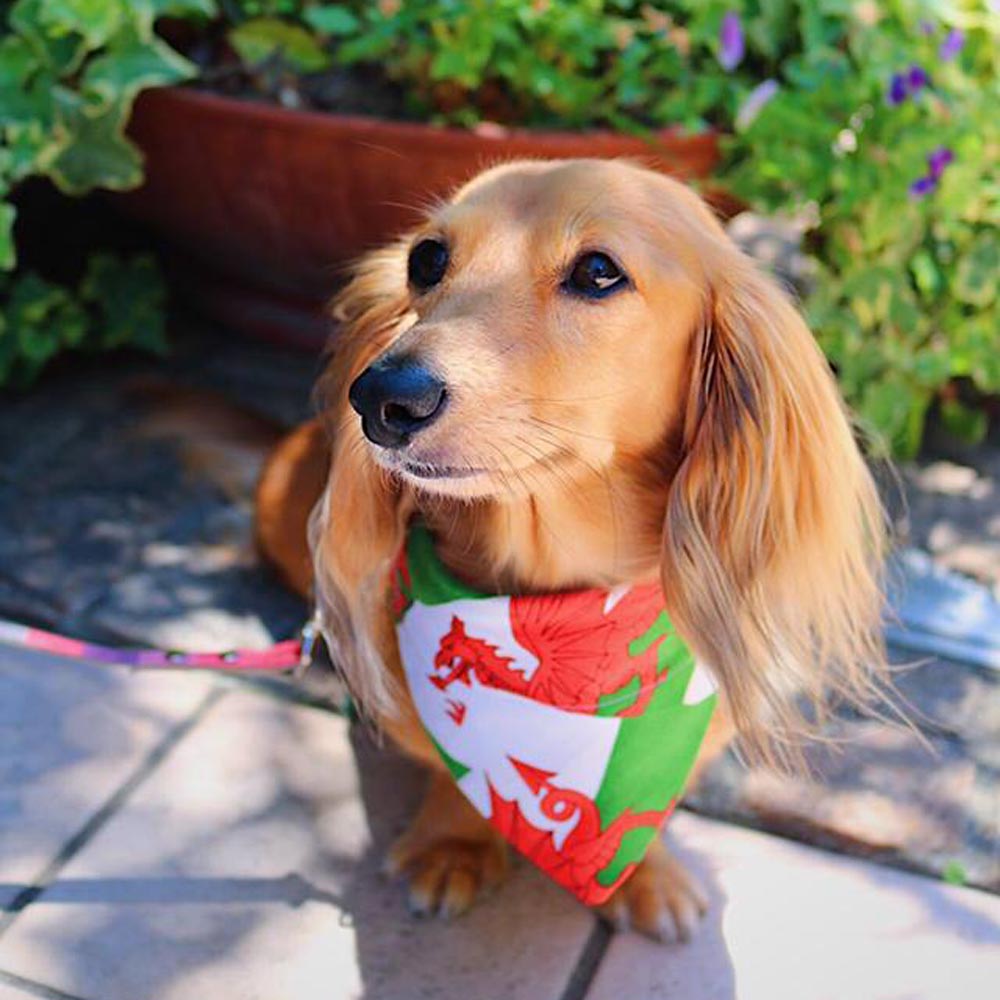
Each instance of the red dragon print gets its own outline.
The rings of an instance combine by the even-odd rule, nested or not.
[[[499,654],[495,646],[466,633],[464,622],[455,615],[436,655],[434,683],[443,691],[458,680],[468,686],[472,672],[482,684],[519,694],[559,708],[593,713],[601,697],[617,691],[638,676],[639,693],[635,701],[618,715],[627,716],[640,714],[652,695],[657,679],[657,643],[653,642],[642,654],[632,657],[627,653],[630,642],[647,631],[662,609],[662,592],[654,585],[632,588],[605,613],[606,594],[594,591],[557,595],[547,598],[510,598],[510,619],[514,639],[540,662],[530,679],[509,667],[513,659]]]
[[[655,832],[667,820],[675,805],[674,800],[663,810],[650,810],[635,814],[627,808],[602,831],[600,814],[594,802],[581,792],[555,787],[551,782],[552,773],[509,758],[533,793],[541,796],[539,803],[542,813],[555,822],[563,822],[578,814],[578,819],[559,850],[555,845],[552,832],[535,827],[525,817],[517,803],[505,800],[490,786],[492,810],[491,821],[504,838],[547,874],[589,905],[600,905],[628,878],[636,866],[635,862],[625,866],[611,885],[601,885],[595,878],[616,856],[625,833],[644,826]]]
[[[467,635],[464,622],[458,616],[453,616],[449,632],[442,638],[434,663],[437,673],[431,675],[431,682],[443,692],[458,681],[469,687],[471,673],[483,685],[523,694],[527,693],[527,683],[522,674],[508,668],[513,658],[499,655],[496,647],[479,638]]]
[[[633,657],[628,654],[629,644],[648,630],[663,609],[662,591],[655,584],[631,588],[605,611],[607,595],[597,590],[555,595],[544,603],[537,598],[512,598],[510,604],[511,626],[516,641],[540,661],[524,693],[531,698],[566,709],[586,712],[595,710],[601,697],[617,691],[638,676],[639,696],[620,716],[640,714],[653,693],[657,679],[657,643],[653,642],[642,654]]]
[[[412,604],[412,583],[407,555],[404,549],[397,558],[390,577],[389,595],[391,612],[393,616],[393,621],[398,623]]]
[[[600,698],[619,690],[637,675],[639,679],[639,697],[621,715],[638,715],[652,696],[656,683],[657,643],[652,643],[640,656],[628,656],[629,643],[648,629],[663,609],[663,594],[657,585],[632,588],[605,612],[607,594],[592,590],[569,594],[555,594],[550,598],[514,597],[510,603],[511,628],[518,643],[537,657],[540,664],[524,692],[528,697],[562,708],[586,712],[596,709]]]

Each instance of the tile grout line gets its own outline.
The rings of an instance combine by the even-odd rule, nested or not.
[[[170,729],[162,739],[150,750],[132,773],[63,845],[51,860],[4,908],[0,916],[0,939],[8,931],[18,916],[40,896],[57,878],[62,869],[87,845],[122,807],[136,790],[158,767],[171,752],[204,718],[229,691],[220,686],[210,690],[194,711]]]
[[[614,932],[611,924],[599,916],[595,921],[558,1000],[585,1000],[611,942]]]
[[[86,1000],[77,994],[70,994],[31,979],[27,979],[16,974],[0,970],[0,985],[8,985],[17,988],[21,991],[44,1000]]]

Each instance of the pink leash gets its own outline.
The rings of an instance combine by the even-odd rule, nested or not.
[[[164,651],[155,649],[124,649],[88,643],[0,618],[0,643],[22,648],[52,653],[63,657],[105,664],[116,664],[141,669],[190,669],[264,673],[289,673],[299,678],[312,663],[315,647],[320,634],[317,620],[313,617],[302,629],[297,638],[278,642],[263,650],[241,649],[218,653]]]

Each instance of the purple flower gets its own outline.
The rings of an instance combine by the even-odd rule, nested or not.
[[[743,131],[753,122],[766,104],[778,93],[780,86],[775,79],[767,79],[755,87],[746,97],[739,108],[735,118],[735,126],[738,131]]]
[[[928,155],[927,161],[929,169],[929,176],[936,180],[940,178],[946,166],[953,162],[955,157],[953,152],[950,148],[941,146]]]
[[[939,47],[939,56],[942,61],[950,61],[955,58],[962,49],[964,45],[965,39],[964,32],[954,27],[946,36]]]
[[[910,184],[909,191],[911,197],[918,199],[924,197],[936,189],[944,170],[955,158],[953,151],[949,147],[941,146],[932,151],[927,157],[928,173]]]
[[[933,22],[927,19],[921,19],[919,23],[919,30],[923,35],[928,37],[934,34],[935,30],[935,26]]]
[[[903,73],[895,73],[891,78],[886,97],[887,103],[891,106],[897,106],[910,97],[916,96],[921,89],[930,84],[930,78],[926,71],[919,64],[913,64]]]
[[[901,74],[897,73],[892,76],[887,94],[887,102],[892,106],[896,106],[904,102],[908,95],[908,88],[906,78]]]
[[[718,60],[725,72],[730,72],[739,65],[745,55],[745,43],[741,21],[738,13],[731,11],[726,13],[721,24],[719,34],[719,49]]]
[[[929,176],[922,176],[909,185],[909,192],[912,198],[919,199],[925,197],[933,191],[937,186],[938,182],[936,178]]]
[[[917,64],[913,64],[909,68],[906,76],[906,80],[910,95],[914,95],[930,82],[929,76],[923,68]]]

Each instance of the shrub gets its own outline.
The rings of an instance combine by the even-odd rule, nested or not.
[[[728,185],[757,208],[811,216],[806,245],[814,263],[815,285],[805,303],[813,327],[838,374],[844,392],[867,425],[879,432],[897,454],[909,456],[919,449],[928,408],[938,398],[945,423],[956,433],[975,440],[986,432],[986,413],[966,405],[955,390],[959,379],[967,399],[1000,392],[1000,121],[995,110],[1000,104],[1000,15],[989,11],[953,8],[947,21],[919,18],[917,4],[854,5],[852,16],[830,19],[819,43],[783,60],[772,78],[780,83],[763,109],[729,141]]]
[[[16,263],[13,230],[16,212],[8,196],[16,184],[32,176],[46,177],[65,194],[82,194],[96,187],[120,189],[136,186],[143,178],[140,153],[123,135],[134,98],[145,87],[177,82],[193,75],[194,66],[154,35],[153,24],[158,15],[209,15],[215,10],[211,0],[20,0],[0,4],[0,280],[0,382],[30,379],[61,349],[115,347],[128,343],[154,350],[163,350],[163,291],[161,278],[150,259],[119,261],[107,254],[93,257],[76,287],[60,287],[32,272],[10,274]]]
[[[35,377],[48,361],[63,350],[104,350],[130,346],[158,353],[165,351],[164,324],[165,287],[153,259],[145,255],[123,260],[110,254],[94,254],[88,261],[84,275],[75,286],[63,287],[30,271],[14,276],[0,274],[0,383],[25,384]]]

